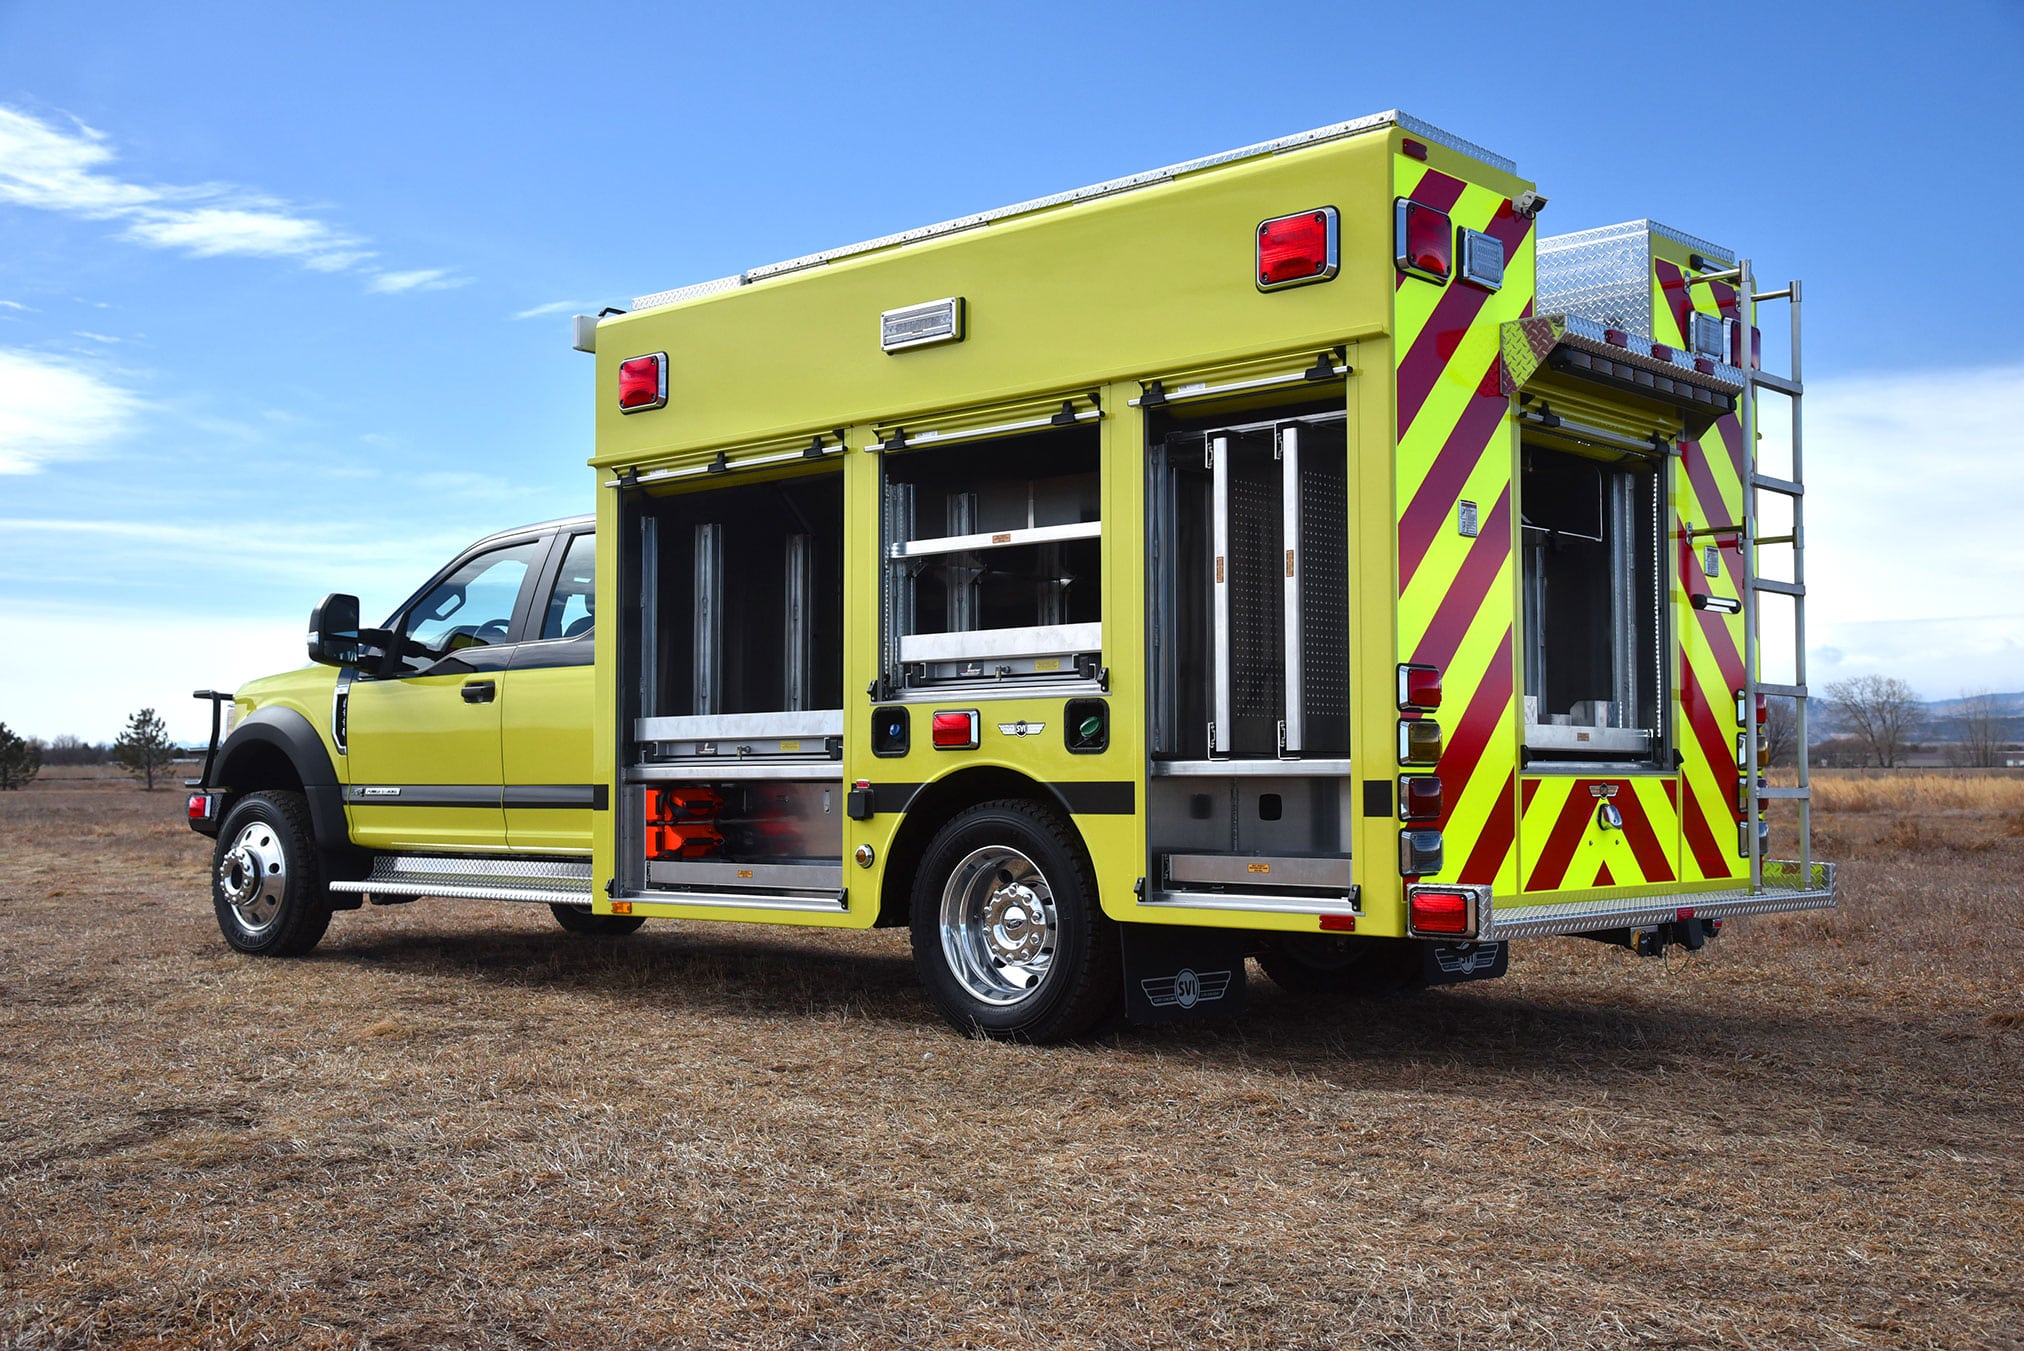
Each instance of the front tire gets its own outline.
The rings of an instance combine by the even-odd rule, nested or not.
[[[930,1001],[956,1029],[970,1035],[1035,1042],[1064,1040],[1083,1035],[1114,1011],[1121,991],[1118,939],[1113,922],[1101,911],[1093,875],[1073,830],[1055,813],[1030,801],[1009,799],[972,806],[947,822],[929,843],[915,880],[910,913],[915,967]]]
[[[552,903],[549,908],[557,921],[564,930],[574,935],[612,937],[627,935],[639,929],[644,922],[644,917],[594,913],[587,907]]]
[[[312,951],[326,931],[332,911],[306,800],[300,793],[270,790],[249,794],[236,803],[223,821],[214,850],[212,886],[215,915],[224,938],[237,951],[260,956],[296,956]]]

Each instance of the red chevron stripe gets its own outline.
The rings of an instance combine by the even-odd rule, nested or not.
[[[1740,688],[1744,682],[1744,663],[1724,616],[1710,611],[1695,611],[1695,615],[1704,639],[1730,692]],[[1708,583],[1697,552],[1682,532],[1681,576],[1690,593],[1708,593]],[[1690,669],[1683,667],[1683,678],[1691,679]]]
[[[1492,293],[1453,280],[1400,363],[1397,374],[1397,431],[1402,438]],[[1485,231],[1504,242],[1506,259],[1513,257],[1532,226],[1529,218],[1516,215],[1507,199],[1499,205]]]
[[[1510,489],[1508,483],[1493,508],[1481,522],[1481,533],[1473,542],[1453,583],[1443,597],[1428,628],[1416,647],[1412,662],[1446,669],[1464,638],[1470,624],[1481,607],[1496,576],[1511,554]]]
[[[1548,835],[1545,845],[1541,849],[1523,889],[1528,892],[1555,889],[1560,885],[1575,852],[1588,827],[1593,800],[1586,795],[1587,780],[1576,782]]]
[[[1676,812],[1678,808],[1680,786],[1677,779],[1669,779],[1664,782],[1664,789],[1670,803]]]
[[[1683,343],[1690,337],[1690,316],[1694,309],[1689,285],[1681,268],[1663,260],[1654,260],[1654,270],[1660,286],[1661,294],[1674,318]]]
[[[1735,748],[1699,683],[1690,679],[1683,683],[1681,694],[1682,712],[1705,759],[1719,779],[1737,774]],[[1685,654],[1683,649],[1681,656],[1684,671]]]
[[[1529,809],[1542,781],[1538,779],[1525,779],[1522,784],[1522,791],[1521,812]]]
[[[1606,862],[1599,866],[1598,874],[1594,884],[1599,887],[1615,886],[1615,880]]]
[[[1723,415],[1716,420],[1714,430],[1719,434],[1739,483],[1746,483],[1747,464],[1742,443],[1741,422],[1740,417],[1732,413]]]
[[[1440,825],[1445,828],[1501,720],[1510,707],[1513,685],[1511,629],[1507,629],[1497,651],[1444,748],[1437,771],[1442,781],[1444,810]]]
[[[1637,861],[1644,882],[1674,881],[1675,871],[1642,804],[1629,783],[1621,781],[1616,801],[1623,818],[1623,833]]]
[[[1509,403],[1500,393],[1492,397],[1472,397],[1398,522],[1401,595],[1433,542],[1448,521],[1463,488],[1508,411]]]
[[[1683,833],[1702,874],[1708,877],[1725,877],[1731,875],[1732,869],[1726,852],[1716,840],[1696,795],[1689,794],[1683,818]]]
[[[1515,803],[1516,773],[1514,769],[1499,793],[1491,812],[1458,875],[1458,880],[1467,883],[1493,884],[1502,868],[1515,840]]]
[[[1708,527],[1736,526],[1730,534],[1713,537],[1733,577],[1741,577],[1740,525],[1728,519],[1730,509],[1713,477],[1704,442],[1698,440],[1682,442],[1682,457],[1693,494],[1699,508],[1699,517]]]

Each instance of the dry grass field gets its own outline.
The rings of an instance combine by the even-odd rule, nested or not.
[[[1569,938],[1518,946],[1507,980],[1388,1002],[1315,1007],[1256,982],[1247,1019],[1218,1029],[1127,1031],[1085,1047],[1038,1049],[969,1042],[947,1032],[913,987],[904,936],[658,924],[625,941],[567,939],[542,910],[447,901],[343,914],[307,961],[239,958],[217,936],[205,889],[206,846],[179,822],[180,793],[54,774],[0,800],[0,1339],[13,1346],[861,1346],[2024,1346],[2024,996],[2017,933],[2024,860],[2024,781],[1857,777],[1824,784],[1817,851],[1844,864],[1839,912],[1735,922],[1705,953],[1658,962]]]

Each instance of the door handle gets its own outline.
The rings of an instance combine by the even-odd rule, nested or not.
[[[496,683],[490,680],[468,682],[461,687],[461,693],[465,702],[473,704],[488,703],[494,699],[496,691]]]

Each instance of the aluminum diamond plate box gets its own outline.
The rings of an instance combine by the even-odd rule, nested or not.
[[[1730,250],[1647,219],[1542,239],[1538,245],[1535,313],[1577,314],[1611,327],[1642,333],[1656,332],[1652,289],[1654,237],[1667,239],[1726,267],[1735,261]]]

